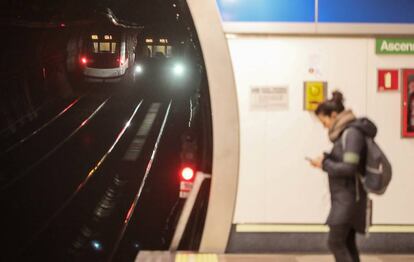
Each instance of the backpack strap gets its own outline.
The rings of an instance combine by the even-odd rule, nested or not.
[[[360,194],[359,185],[361,177],[362,176],[358,173],[354,176],[355,180],[356,197],[356,201],[359,202],[360,198]],[[345,147],[348,133],[349,129],[350,128],[346,128],[343,132],[341,138],[342,148],[343,150],[343,154],[345,154]]]
[[[344,152],[345,148],[347,136],[349,130],[347,127],[343,132],[342,136],[341,137],[342,148]]]

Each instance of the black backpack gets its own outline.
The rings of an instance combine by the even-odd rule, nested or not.
[[[392,176],[392,168],[390,163],[386,156],[379,146],[375,142],[373,138],[365,136],[366,146],[366,160],[365,173],[362,175],[360,175],[360,179],[364,188],[368,193],[372,193],[380,195],[384,194],[391,180]],[[347,129],[342,136],[342,143],[343,149],[345,146],[347,131]]]

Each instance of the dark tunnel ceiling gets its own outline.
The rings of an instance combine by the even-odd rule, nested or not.
[[[179,8],[182,4],[183,0],[28,0],[0,0],[1,23],[6,23],[10,21],[22,20],[30,22],[70,22],[90,19],[91,15],[97,12],[101,12],[107,8],[111,9],[117,18],[123,21],[140,25],[173,24],[180,23],[182,18],[184,17]],[[180,16],[177,20],[177,12]]]

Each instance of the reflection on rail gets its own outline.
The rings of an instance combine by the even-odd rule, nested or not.
[[[109,98],[104,101],[104,102],[100,104],[96,110],[88,117],[68,136],[63,140],[47,153],[41,157],[41,158],[31,165],[19,175],[14,178],[1,188],[0,191],[4,191],[5,190],[16,183],[16,182],[20,180],[41,163],[53,154],[68,141],[86,125],[87,125],[94,116],[100,111],[110,98]]]
[[[136,114],[138,110],[142,104],[143,100],[141,100],[139,104],[135,108],[133,113],[129,119],[126,123],[121,131],[112,145],[106,153],[100,160],[93,169],[89,172],[87,177],[86,178],[78,187],[77,191],[81,190],[85,185],[88,181],[99,168],[105,160],[107,158],[118,143],[123,135],[125,134],[125,132],[130,125],[132,120]]]
[[[99,168],[102,165],[118,143],[125,133],[127,129],[131,124],[131,122],[135,116],[143,102],[142,99],[135,108],[132,114],[118,135],[114,142],[108,150],[104,155],[98,162],[90,171],[85,179],[81,182],[77,188],[63,203],[47,220],[40,229],[34,235],[26,247],[27,248],[37,239],[62,212],[74,199],[82,189],[83,189]]]
[[[129,209],[125,218],[120,232],[118,236],[113,249],[109,257],[108,261],[112,261],[118,249],[120,243],[124,236],[126,230],[140,198],[143,190],[150,171],[156,155],[158,150],[159,144],[162,136],[164,132],[165,126],[170,112],[172,101],[170,101],[159,133],[149,161],[146,168],[144,176],[139,189]]]
[[[2,154],[2,155],[8,153],[14,149],[21,145],[40,132],[45,128],[61,117],[61,116],[69,110],[76,104],[77,104],[82,97],[79,97],[72,102],[58,114],[50,120],[45,123],[40,127],[31,133],[27,136],[23,138],[16,143],[11,146],[5,150]]]

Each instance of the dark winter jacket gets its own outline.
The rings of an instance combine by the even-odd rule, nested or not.
[[[327,225],[337,225],[348,224],[354,227],[354,229],[361,233],[365,232],[367,224],[367,215],[366,211],[367,203],[367,195],[361,184],[357,174],[364,174],[365,163],[366,147],[365,136],[375,137],[377,129],[373,123],[366,118],[358,119],[349,117],[349,113],[353,115],[351,111],[345,111],[343,114],[348,114],[348,120],[342,122],[342,126],[336,126],[336,135],[332,136],[334,132],[330,131],[330,137],[334,145],[332,151],[328,154],[326,154],[323,163],[323,170],[327,172],[329,177],[329,184],[331,196],[331,209],[327,221]],[[343,144],[343,133],[347,129],[345,146]],[[338,117],[343,117],[342,112]]]

